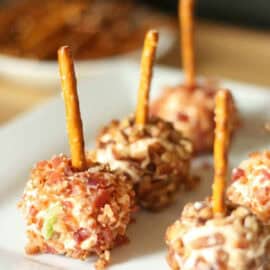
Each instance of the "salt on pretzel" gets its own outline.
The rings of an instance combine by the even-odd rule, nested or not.
[[[185,84],[189,87],[194,87],[195,83],[195,70],[194,35],[194,0],[179,0],[178,5],[179,22],[181,31],[181,41],[182,59],[183,67],[185,74]]]
[[[149,106],[149,95],[151,83],[152,75],[153,65],[155,58],[159,35],[156,30],[151,30],[147,32],[144,43],[143,54],[142,52],[141,68],[140,83],[139,85],[138,96],[136,114],[136,124],[143,125],[147,122]]]
[[[66,113],[66,119],[67,129],[71,154],[72,165],[74,169],[81,170],[86,169],[86,160],[84,148],[84,143],[82,122],[80,112],[78,96],[77,91],[77,85],[73,61],[71,51],[68,46],[62,46],[58,51],[58,57],[59,67],[61,79],[61,83],[65,105]]]
[[[227,173],[228,159],[228,151],[230,136],[230,121],[229,112],[230,108],[229,105],[231,101],[232,96],[228,90],[219,90],[216,95],[215,116],[215,124],[216,122],[214,145],[214,170],[213,197],[213,210],[215,214],[219,214],[223,215],[226,211],[225,206],[225,194]]]

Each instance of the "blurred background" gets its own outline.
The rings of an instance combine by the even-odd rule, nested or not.
[[[82,68],[87,72],[92,69],[102,69],[102,65],[110,61],[119,60],[130,58],[137,62],[139,57],[130,54],[141,49],[144,32],[151,27],[162,29],[166,28],[170,35],[166,36],[162,46],[163,50],[158,59],[158,64],[172,67],[181,68],[177,14],[177,0],[90,0],[47,0],[43,1],[31,0],[1,0],[0,16],[0,125],[13,118],[22,112],[28,110],[54,96],[59,86],[54,82],[49,84],[46,75],[53,73],[57,78],[56,53],[56,48],[64,44],[68,44],[72,46],[77,63],[83,63]],[[270,87],[270,0],[196,0],[196,61],[199,74],[213,78],[225,78]]]
[[[269,14],[270,8],[270,2],[267,0],[258,0],[254,1],[250,0],[217,0],[198,0],[196,4],[196,13],[198,17],[204,18],[231,23],[246,25],[256,27],[264,28],[268,29],[270,25],[270,18]],[[142,2],[145,2],[155,7],[157,7],[163,10],[171,13],[176,15],[175,5],[176,7],[177,0],[142,0]]]

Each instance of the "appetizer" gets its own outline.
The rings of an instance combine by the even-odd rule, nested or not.
[[[194,149],[194,153],[197,154],[212,151],[214,138],[214,130],[215,126],[214,117],[215,98],[216,92],[216,86],[208,82],[200,83],[196,80],[194,48],[194,21],[193,16],[194,4],[194,0],[179,0],[179,18],[181,30],[181,40],[183,69],[185,73],[185,79],[184,84],[172,87],[168,87],[157,100],[155,100],[151,107],[151,114],[155,115],[172,122],[176,129],[180,130],[184,135],[192,141]],[[238,122],[237,112],[232,98],[230,105],[230,114],[232,115],[231,130],[234,131]]]
[[[55,52],[62,44],[66,44],[72,47],[75,59],[96,59],[128,53],[139,49],[147,29],[154,27],[165,26],[174,29],[174,25],[169,17],[150,10],[138,3],[132,0],[90,0],[45,0],[41,1],[31,0],[15,0],[0,7],[0,53],[25,58],[48,60],[56,60],[57,56]]]
[[[227,169],[227,151],[230,137],[228,112],[231,97],[228,91],[219,91],[216,96],[216,126],[214,148],[214,156],[215,172],[213,190],[213,197],[200,202],[190,203],[185,206],[181,216],[174,224],[169,227],[166,233],[166,241],[169,248],[168,258],[168,262],[172,270],[232,270],[236,269],[241,270],[250,270],[269,269],[269,259],[270,227],[266,226],[250,211],[247,208],[240,206],[235,207],[226,203],[225,198],[226,175]]]
[[[231,203],[247,207],[252,212],[262,221],[265,223],[270,224],[270,151],[265,151],[261,152],[255,152],[250,154],[249,159],[242,161],[239,166],[233,170],[232,175],[232,182],[227,191],[227,196]]]
[[[160,210],[172,202],[175,192],[182,187],[192,187],[194,184],[193,180],[189,175],[189,168],[192,149],[191,143],[183,137],[181,133],[174,129],[172,124],[156,117],[149,117],[148,110],[149,94],[152,75],[152,71],[158,39],[158,33],[153,30],[147,33],[145,40],[142,58],[141,69],[141,76],[138,94],[138,102],[135,116],[128,117],[121,121],[114,120],[108,125],[103,128],[97,139],[97,150],[92,154],[97,161],[103,163],[109,163],[111,168],[117,170],[121,170],[132,179],[136,193],[138,202],[142,207],[152,210]]]
[[[84,149],[83,129],[81,120],[74,68],[70,49],[66,46],[60,48],[58,52],[61,80],[66,110],[66,119],[71,155],[71,159],[62,154],[54,156],[49,160],[40,161],[34,165],[24,191],[22,199],[19,204],[27,223],[27,229],[28,243],[25,250],[29,254],[43,253],[62,254],[70,257],[83,259],[92,254],[100,256],[95,268],[101,269],[110,261],[110,249],[126,241],[126,230],[129,223],[134,206],[134,193],[132,185],[125,175],[120,172],[112,172],[107,165],[96,164],[87,158]]]

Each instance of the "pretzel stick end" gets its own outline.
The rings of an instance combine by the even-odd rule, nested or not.
[[[225,198],[226,180],[227,176],[228,156],[228,151],[230,136],[230,127],[229,110],[231,95],[228,90],[219,90],[216,95],[215,116],[216,128],[215,128],[214,151],[214,172],[213,195],[213,210],[215,215],[223,215],[226,213]]]
[[[185,84],[190,88],[194,87],[196,83],[195,60],[194,37],[194,7],[195,5],[194,0],[179,0],[178,5],[179,22],[180,26],[181,40],[181,45],[182,59],[183,67],[185,74]]]
[[[155,30],[151,30],[147,32],[144,43],[143,54],[142,52],[141,69],[140,82],[139,86],[136,113],[136,124],[140,125],[144,125],[147,121],[148,117],[149,103],[149,95],[151,84],[153,70],[153,66],[155,58],[156,52],[159,36],[158,32]]]
[[[72,165],[74,169],[79,170],[84,170],[86,167],[86,160],[84,148],[84,143],[82,122],[80,112],[78,95],[77,90],[77,86],[75,73],[71,50],[68,46],[62,46],[58,51],[58,59],[61,82],[66,112],[66,122],[68,135],[71,154]]]

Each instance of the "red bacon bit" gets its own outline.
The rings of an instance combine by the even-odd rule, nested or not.
[[[40,247],[33,245],[29,243],[28,243],[26,247],[25,246],[25,250],[26,254],[31,255],[35,255],[40,253],[41,251]]]
[[[68,186],[69,190],[71,187],[71,194],[75,196],[76,196],[83,193],[85,189],[85,185],[84,185],[75,179],[73,179],[72,185]]]
[[[131,210],[131,213],[138,213],[140,210],[140,206],[136,205],[135,204]]]
[[[263,177],[264,175],[264,180],[270,180],[270,173],[265,169],[263,169],[262,171]]]
[[[73,206],[73,204],[69,201],[63,201],[62,204],[65,208],[72,208]]]
[[[234,182],[238,180],[243,177],[245,177],[245,171],[243,169],[239,168],[235,168],[233,171],[232,176],[232,182]]]
[[[59,156],[55,156],[57,157],[54,157],[51,161],[52,168],[56,168],[63,162],[63,158]]]
[[[133,217],[131,217],[130,220],[130,224],[135,224],[136,223],[136,219]]]
[[[75,241],[78,243],[80,243],[85,240],[90,236],[90,234],[88,230],[84,228],[81,228],[75,232],[73,236]]]
[[[184,122],[188,122],[189,120],[189,116],[187,114],[180,112],[178,112],[177,115],[177,119],[180,121]]]
[[[46,167],[48,163],[46,160],[42,160],[44,161],[39,161],[36,165],[37,169],[44,169],[44,167]]]
[[[96,208],[102,208],[109,200],[111,196],[111,192],[108,190],[100,190],[97,195],[93,203],[93,207]]]
[[[249,245],[248,241],[244,239],[240,239],[242,240],[236,243],[236,247],[240,249],[248,249]]]
[[[92,186],[97,186],[99,183],[100,182],[99,179],[95,178],[90,178],[92,179],[88,179],[87,184],[87,185]]]
[[[46,244],[44,252],[46,253],[53,254],[57,254],[57,251],[53,248],[47,245]]]
[[[216,95],[216,91],[214,91],[211,89],[206,89],[205,94],[206,92],[207,97],[212,98]]]
[[[54,184],[61,180],[62,176],[59,172],[53,172],[49,175],[47,183],[52,184]]]
[[[98,238],[100,238],[102,242],[104,241],[106,243],[111,243],[113,239],[113,234],[111,230],[107,228],[103,228],[105,229],[101,229],[103,230],[99,233]]]
[[[101,175],[97,174],[94,174],[90,176],[92,177],[87,181],[87,183],[89,186],[93,186],[102,185],[106,183],[106,180]]]
[[[257,187],[259,188],[254,189],[254,194],[256,197],[258,201],[261,205],[266,205],[264,204],[268,203],[269,199],[270,189],[269,187],[261,188]]]
[[[29,212],[31,216],[35,216],[38,212],[38,210],[33,206],[32,205],[29,211]]]

